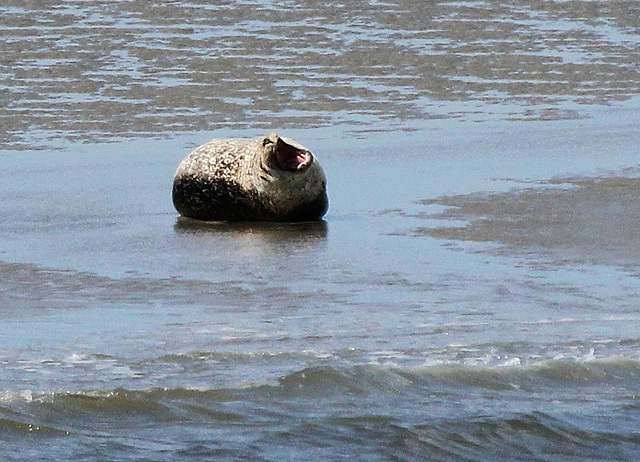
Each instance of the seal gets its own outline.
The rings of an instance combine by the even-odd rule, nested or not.
[[[259,139],[215,139],[195,149],[179,165],[174,178],[172,195],[174,207],[183,216],[201,220],[220,221],[310,221],[321,220],[328,208],[325,174],[316,158],[309,150],[293,140],[273,133]]]

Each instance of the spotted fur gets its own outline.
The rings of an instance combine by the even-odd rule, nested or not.
[[[273,134],[257,139],[215,139],[197,148],[181,162],[174,177],[173,192],[173,203],[178,212],[184,216],[203,220],[256,221],[308,221],[321,219],[328,207],[325,175],[316,158],[307,149],[290,139]],[[287,146],[302,151],[310,156],[309,164],[297,171],[280,169],[274,159],[273,148],[278,143],[283,143]]]

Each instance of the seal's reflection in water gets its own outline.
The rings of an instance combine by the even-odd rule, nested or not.
[[[325,238],[328,234],[328,226],[325,220],[302,222],[238,222],[216,221],[205,221],[192,219],[184,217],[178,217],[175,224],[174,229],[179,233],[243,233],[256,234],[263,237],[268,241],[272,241],[276,242],[283,239],[305,242],[311,240]]]
[[[201,237],[206,236],[216,236],[216,243],[224,247],[225,243],[241,254],[266,254],[283,253],[290,254],[297,251],[316,249],[324,244],[328,235],[328,226],[326,221],[295,222],[291,223],[283,222],[243,222],[203,221],[182,217],[178,217],[174,226],[176,233]]]

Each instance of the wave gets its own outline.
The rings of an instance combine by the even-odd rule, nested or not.
[[[523,460],[635,460],[640,449],[640,436],[632,431],[622,432],[614,425],[606,429],[594,429],[584,422],[557,418],[543,412],[520,413],[498,418],[490,417],[439,421],[436,425],[419,425],[413,428],[402,430],[396,444],[396,449],[405,454],[419,457],[429,453],[431,460]]]
[[[176,453],[146,454],[149,459],[170,460],[193,449],[185,446],[187,439],[206,454],[221,450],[256,460],[282,460],[284,447],[292,459],[301,458],[307,448],[315,448],[329,460],[339,453],[360,460],[552,460],[556,457],[631,460],[640,453],[640,436],[637,431],[640,361],[619,357],[589,361],[548,361],[529,366],[471,366],[446,364],[411,367],[367,364],[345,367],[319,366],[296,370],[273,381],[216,388],[194,387],[37,392],[6,392],[0,396],[0,441],[5,442],[24,437],[68,438],[70,447],[85,445],[87,438],[134,447],[154,436],[150,447],[175,448]]]
[[[414,377],[418,380],[426,378],[442,383],[455,386],[467,386],[496,389],[517,389],[542,386],[557,388],[628,382],[632,383],[640,377],[640,361],[623,357],[611,357],[600,359],[593,359],[581,361],[571,360],[550,360],[523,366],[507,364],[500,366],[471,366],[449,365],[445,364],[433,367],[423,367],[410,371],[409,375]]]
[[[134,407],[141,402],[146,403],[200,399],[217,401],[244,400],[250,395],[261,396],[266,394],[292,397],[329,395],[342,391],[369,395],[402,389],[420,390],[427,393],[446,388],[472,390],[530,390],[543,388],[556,389],[610,385],[636,384],[640,379],[640,360],[623,357],[611,357],[584,361],[566,360],[551,360],[529,365],[502,365],[498,366],[451,364],[446,363],[434,365],[408,366],[369,364],[340,367],[327,365],[306,367],[298,371],[294,371],[275,380],[255,383],[243,382],[234,386],[217,388],[195,387],[156,388],[141,390],[120,388],[112,390],[35,392],[31,390],[11,391],[0,394],[0,403],[20,402],[61,403],[91,407],[98,403],[101,410],[111,409],[113,403]],[[198,361],[212,358],[200,353],[162,357],[166,361]],[[216,360],[227,358],[226,354],[220,357],[213,355]]]
[[[218,351],[202,351],[194,351],[186,353],[176,353],[164,355],[158,358],[155,362],[162,363],[167,363],[184,364],[208,362],[213,363],[228,363],[232,364],[260,360],[289,360],[308,359],[319,356],[314,350],[307,350],[300,352],[296,352],[259,350],[248,352]]]

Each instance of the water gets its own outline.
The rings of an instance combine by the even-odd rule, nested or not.
[[[0,9],[0,162],[0,444],[4,460],[151,460],[155,461],[254,460],[637,460],[640,456],[640,267],[638,221],[640,93],[640,4],[633,2],[417,2],[149,2],[4,2]],[[293,137],[317,153],[329,179],[330,209],[325,222],[308,224],[200,224],[178,220],[169,196],[176,164],[194,147],[216,136],[256,136],[275,130]]]

